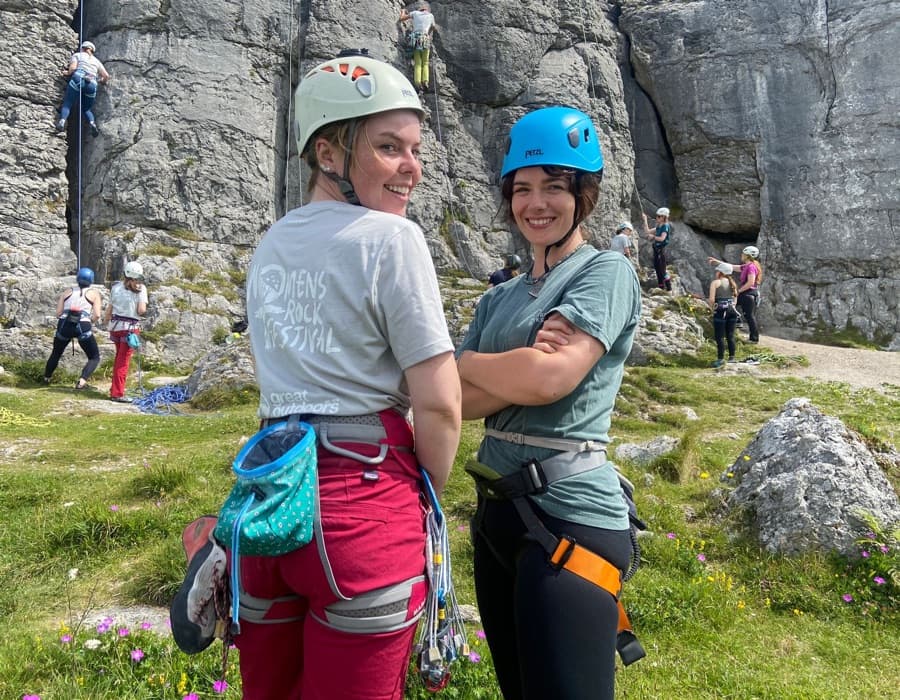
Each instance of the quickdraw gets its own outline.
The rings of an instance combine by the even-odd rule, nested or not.
[[[426,568],[429,581],[429,590],[415,651],[417,670],[427,690],[436,692],[446,687],[450,679],[452,664],[462,656],[469,656],[469,647],[453,584],[447,524],[436,494],[427,473],[422,469],[426,498],[430,507],[426,519]]]

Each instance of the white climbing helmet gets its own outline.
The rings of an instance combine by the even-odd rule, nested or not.
[[[85,49],[89,49],[93,51],[97,51],[95,46],[92,42],[88,41],[83,41],[81,44],[80,48]]]
[[[409,109],[415,111],[422,120],[425,114],[416,91],[406,77],[391,65],[367,56],[355,55],[339,57],[325,62],[310,70],[300,82],[295,92],[295,113],[294,122],[298,153],[303,155],[314,133],[320,128],[330,123],[359,118],[397,109]]]
[[[721,262],[716,266],[715,270],[727,276],[733,275],[734,270],[732,265],[725,262]]]
[[[755,246],[746,246],[742,251],[742,253],[754,259],[758,259],[760,253],[759,249]]]
[[[144,273],[142,265],[136,261],[131,261],[126,264],[124,270],[124,277],[132,279],[142,279]]]
[[[629,222],[623,222],[618,224],[615,230],[617,233],[627,229],[628,230],[634,231],[633,225]]]
[[[656,216],[660,216],[669,217],[670,213],[670,209],[666,207],[661,207],[656,210]]]

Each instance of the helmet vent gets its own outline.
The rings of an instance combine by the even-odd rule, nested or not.
[[[578,129],[571,129],[567,134],[567,138],[569,143],[572,148],[578,148],[580,142]]]

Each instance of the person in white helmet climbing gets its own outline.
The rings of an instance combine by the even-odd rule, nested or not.
[[[741,251],[741,264],[732,264],[733,270],[740,273],[739,284],[737,291],[737,304],[748,327],[748,343],[759,343],[759,331],[756,311],[759,304],[759,287],[763,278],[763,272],[759,259],[760,253],[759,248],[753,245],[748,245]],[[725,261],[710,256],[707,261],[712,265],[717,265]]]
[[[125,403],[130,402],[125,396],[126,382],[133,353],[140,343],[141,319],[147,310],[148,300],[147,288],[143,283],[144,270],[141,264],[135,261],[129,261],[124,268],[124,279],[113,284],[110,294],[110,300],[104,312],[104,320],[116,349],[110,392],[110,400]]]
[[[436,275],[422,230],[405,216],[411,195],[423,176],[420,157],[423,110],[415,89],[398,69],[373,57],[344,53],[307,71],[295,91],[297,148],[310,170],[308,203],[287,213],[264,234],[253,256],[247,278],[247,317],[260,398],[259,416],[265,429],[295,422],[313,426],[317,438],[318,506],[313,525],[317,536],[291,552],[270,556],[240,555],[237,575],[242,597],[253,596],[258,619],[242,618],[234,641],[239,650],[244,700],[319,698],[401,700],[416,626],[427,592],[420,464],[440,491],[446,483],[461,434],[460,387]],[[172,625],[178,646],[198,648],[210,642],[177,616],[173,606]],[[191,579],[192,563],[180,598],[206,585],[202,578]],[[234,566],[234,547],[226,546]]]
[[[97,137],[100,132],[92,109],[97,94],[98,84],[107,84],[111,78],[102,63],[95,56],[95,45],[88,40],[81,43],[80,51],[73,54],[67,67],[61,75],[69,78],[64,99],[59,112],[59,118],[56,124],[56,130],[62,132],[65,128],[67,120],[72,110],[79,106],[81,111],[88,123],[93,137]]]
[[[435,25],[435,19],[427,2],[420,1],[413,11],[401,10],[400,18],[401,22],[411,21],[412,26],[408,37],[413,53],[413,83],[417,91],[421,92],[429,90],[430,72],[430,56],[432,36]]]
[[[46,364],[44,374],[44,383],[49,384],[64,351],[72,339],[76,339],[88,359],[74,388],[81,390],[88,388],[88,381],[99,364],[100,356],[98,345],[92,327],[100,318],[102,301],[100,292],[92,287],[95,277],[93,270],[88,267],[81,267],[76,274],[77,287],[70,288],[63,292],[58,299],[56,308],[57,326],[51,354]]]
[[[661,207],[656,210],[656,223],[654,227],[649,226],[647,214],[642,212],[644,227],[647,239],[652,242],[653,258],[653,264],[657,279],[658,287],[667,291],[672,291],[672,286],[670,276],[667,270],[667,262],[665,250],[670,243],[672,228],[669,222],[670,210],[666,207]]]

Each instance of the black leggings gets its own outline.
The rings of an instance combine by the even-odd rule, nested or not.
[[[653,247],[653,264],[657,278],[659,288],[671,291],[672,287],[671,281],[667,274],[667,262],[664,247]]]
[[[546,551],[527,537],[525,528],[512,502],[479,499],[479,511],[472,525],[474,548],[474,575],[478,606],[503,697],[507,700],[546,700],[553,697],[571,700],[612,700],[614,696],[614,676],[618,615],[617,602],[607,591],[566,570],[557,571],[549,565]],[[624,571],[628,567],[632,551],[629,530],[617,531],[584,526],[557,519],[537,511],[548,528],[557,535],[564,533]]]
[[[98,345],[95,337],[91,331],[91,323],[83,321],[80,325],[82,333],[77,339],[80,346],[88,359],[82,370],[81,378],[87,381],[100,363],[100,355]],[[62,338],[58,335],[54,335],[53,348],[45,366],[44,377],[48,379],[53,375],[63,353],[73,338]]]
[[[724,359],[726,342],[727,346],[729,359],[735,358],[735,329],[738,316],[737,312],[731,304],[726,309],[716,310],[713,316],[713,323],[717,348],[717,358],[720,360]]]
[[[747,290],[739,294],[737,302],[741,309],[742,314],[748,326],[749,341],[759,341],[759,332],[755,314],[758,301],[758,294],[757,290]]]

